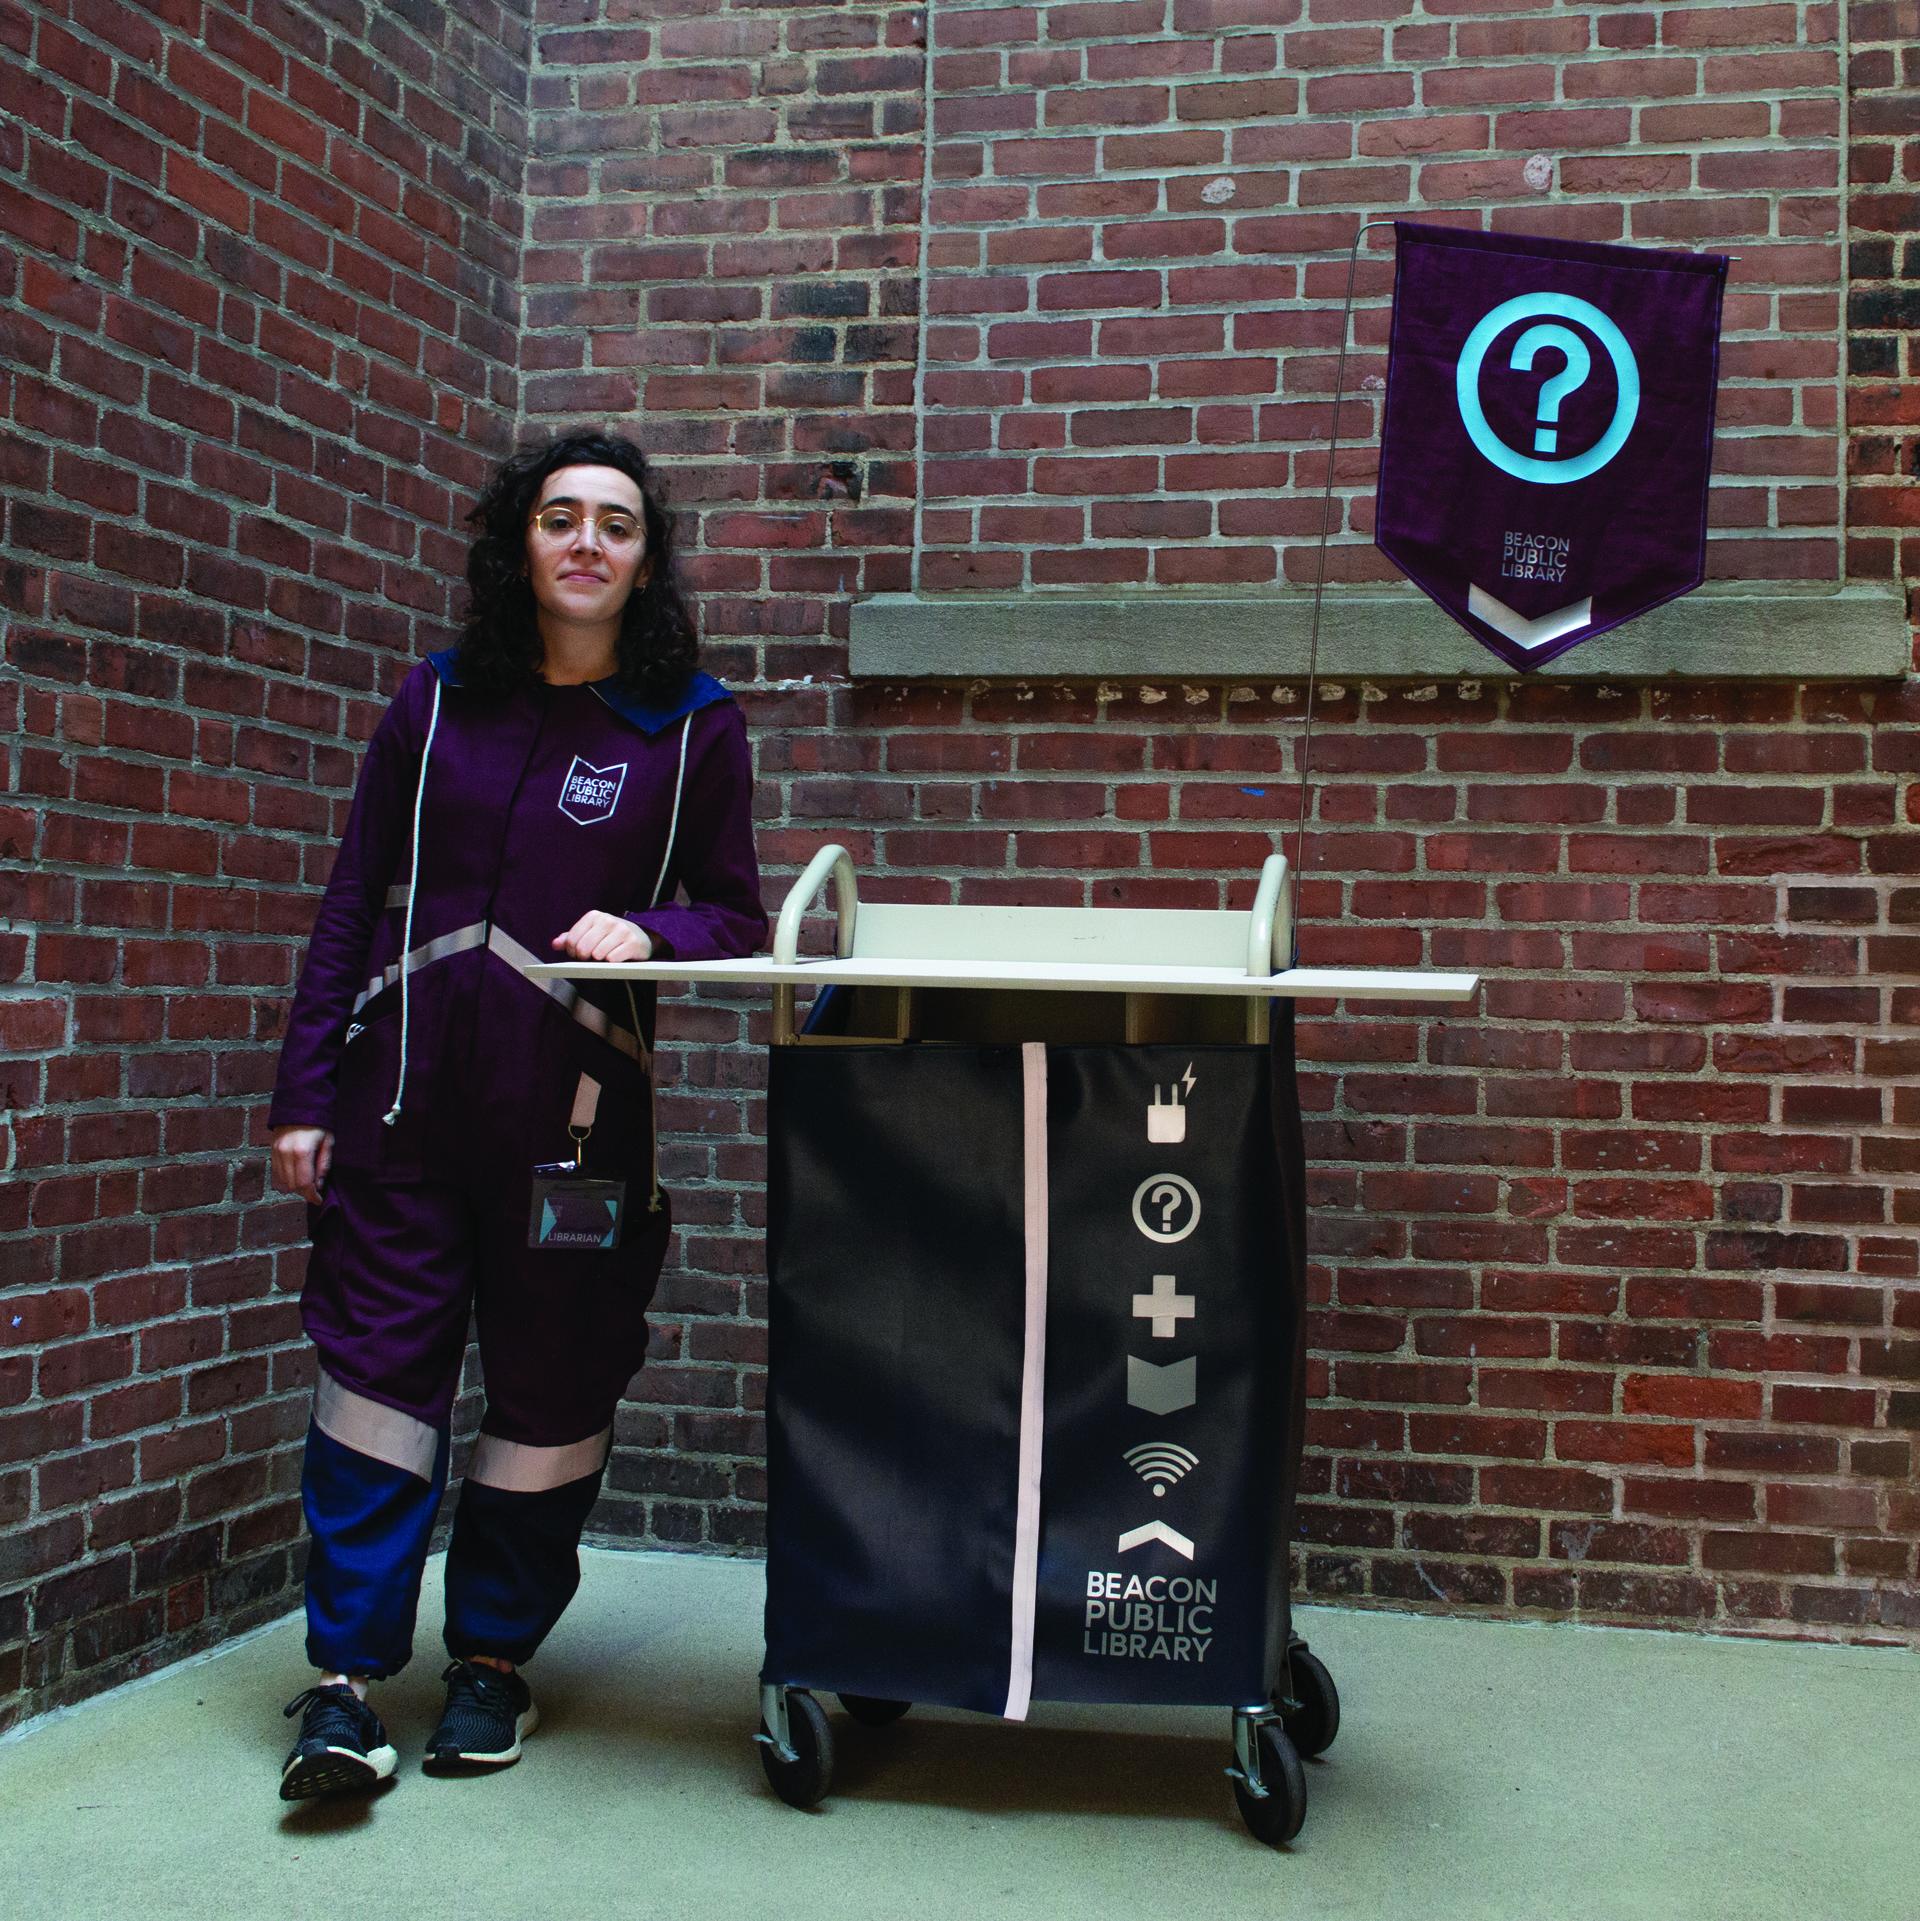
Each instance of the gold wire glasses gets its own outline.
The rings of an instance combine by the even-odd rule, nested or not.
[[[573,540],[583,528],[603,546],[614,551],[630,548],[642,538],[643,526],[638,516],[624,509],[611,509],[598,514],[584,514],[570,506],[555,504],[540,509],[532,518],[532,526],[542,537],[551,540]]]

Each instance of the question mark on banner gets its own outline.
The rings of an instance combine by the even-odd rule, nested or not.
[[[1530,371],[1540,350],[1551,348],[1563,354],[1566,363],[1563,369],[1543,382],[1538,395],[1534,452],[1551,454],[1557,450],[1557,425],[1563,400],[1587,381],[1591,370],[1591,353],[1581,337],[1564,326],[1544,324],[1533,326],[1519,336],[1512,349],[1510,365],[1515,370]]]
[[[1135,1225],[1143,1235],[1156,1242],[1178,1242],[1190,1236],[1197,1225],[1201,1210],[1200,1197],[1191,1183],[1178,1174],[1151,1175],[1136,1188],[1132,1203],[1132,1215]],[[1159,1217],[1157,1225],[1150,1222],[1147,1211],[1150,1207]],[[1185,1220],[1175,1223],[1184,1211]]]

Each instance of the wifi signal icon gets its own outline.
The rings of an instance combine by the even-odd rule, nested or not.
[[[1171,1443],[1147,1443],[1126,1450],[1124,1458],[1158,1498],[1163,1497],[1168,1487],[1174,1485],[1198,1464],[1198,1457],[1187,1449]]]

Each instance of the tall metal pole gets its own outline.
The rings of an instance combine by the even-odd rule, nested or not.
[[[1305,870],[1304,851],[1309,805],[1309,786],[1319,638],[1326,577],[1327,551],[1332,530],[1334,477],[1339,439],[1339,420],[1359,252],[1365,233],[1374,227],[1394,224],[1390,219],[1365,222],[1356,231],[1350,248],[1322,502],[1322,519],[1317,549],[1316,572],[1311,618],[1306,700],[1297,769],[1300,785],[1300,810],[1291,880],[1293,911],[1291,917],[1296,958],[1300,913],[1300,889]]]

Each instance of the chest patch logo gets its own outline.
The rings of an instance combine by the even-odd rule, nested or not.
[[[564,815],[582,825],[590,825],[611,817],[622,791],[628,763],[602,768],[592,766],[576,755],[566,775],[558,805]]]

